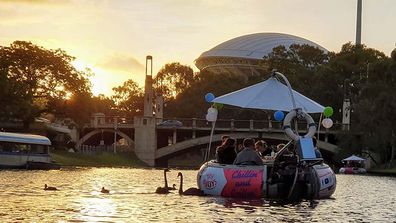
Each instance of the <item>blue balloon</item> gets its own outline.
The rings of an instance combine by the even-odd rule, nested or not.
[[[281,111],[277,111],[274,113],[274,117],[276,121],[282,121],[284,118],[284,113]]]
[[[213,93],[207,93],[205,96],[206,103],[207,102],[211,102],[215,97]]]

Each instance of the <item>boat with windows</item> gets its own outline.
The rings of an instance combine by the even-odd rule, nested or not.
[[[46,137],[38,135],[17,133],[0,132],[0,168],[5,169],[42,169],[46,170],[51,169],[59,169],[60,165],[53,162],[49,153],[49,146],[51,145],[51,141]]]

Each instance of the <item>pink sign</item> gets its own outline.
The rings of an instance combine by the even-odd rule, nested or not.
[[[229,169],[224,169],[224,174],[227,181],[225,186],[222,191],[222,196],[227,197],[255,198],[261,198],[263,179],[263,170],[251,170]]]

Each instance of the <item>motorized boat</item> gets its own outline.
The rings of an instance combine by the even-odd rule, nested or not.
[[[53,162],[49,153],[49,146],[51,145],[51,141],[46,137],[38,135],[16,133],[0,132],[0,168],[6,169],[41,169],[45,170],[52,169],[59,169],[60,165]]]
[[[342,167],[339,169],[339,173],[344,174],[364,174],[367,172],[365,168],[365,162],[366,160],[355,155],[353,155],[349,157],[342,160],[344,167]]]
[[[309,110],[314,113],[323,112],[324,107],[313,101],[292,90],[289,83],[284,75],[275,71],[270,79],[261,83],[236,91],[214,99],[212,102],[228,104],[245,108],[289,111],[283,122],[284,133],[291,139],[276,155],[273,159],[264,160],[264,165],[255,166],[249,165],[225,165],[210,161],[203,164],[200,169],[197,176],[197,182],[198,186],[205,194],[225,197],[254,198],[289,199],[291,200],[300,199],[315,199],[328,198],[335,192],[336,186],[336,177],[332,169],[325,163],[321,157],[317,157],[313,143],[313,137],[316,131],[316,125],[313,119],[306,111]],[[308,132],[302,136],[292,129],[292,122],[294,118],[306,120]],[[274,78],[278,74],[285,80],[287,87]],[[274,98],[276,98],[268,102],[260,99]],[[294,94],[298,97],[298,101],[294,99]],[[291,104],[289,97],[291,97]],[[213,123],[212,132],[214,128]]]
[[[330,197],[334,192],[336,188],[336,178],[332,169],[319,158],[299,158],[298,154],[289,153],[294,146],[291,140],[277,155],[274,159],[264,160],[264,165],[257,166],[229,165],[219,164],[214,161],[210,161],[202,165],[198,174],[198,186],[205,194],[226,197],[253,198],[292,199],[318,199]],[[301,147],[297,143],[296,149],[301,151]],[[306,147],[304,152],[299,153],[309,153]]]

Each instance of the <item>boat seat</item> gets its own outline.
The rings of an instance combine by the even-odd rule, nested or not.
[[[312,162],[324,161],[323,160],[323,158],[319,157],[316,156],[315,149],[314,147],[312,138],[308,137],[301,137],[296,146],[297,146],[296,151],[301,161]]]

